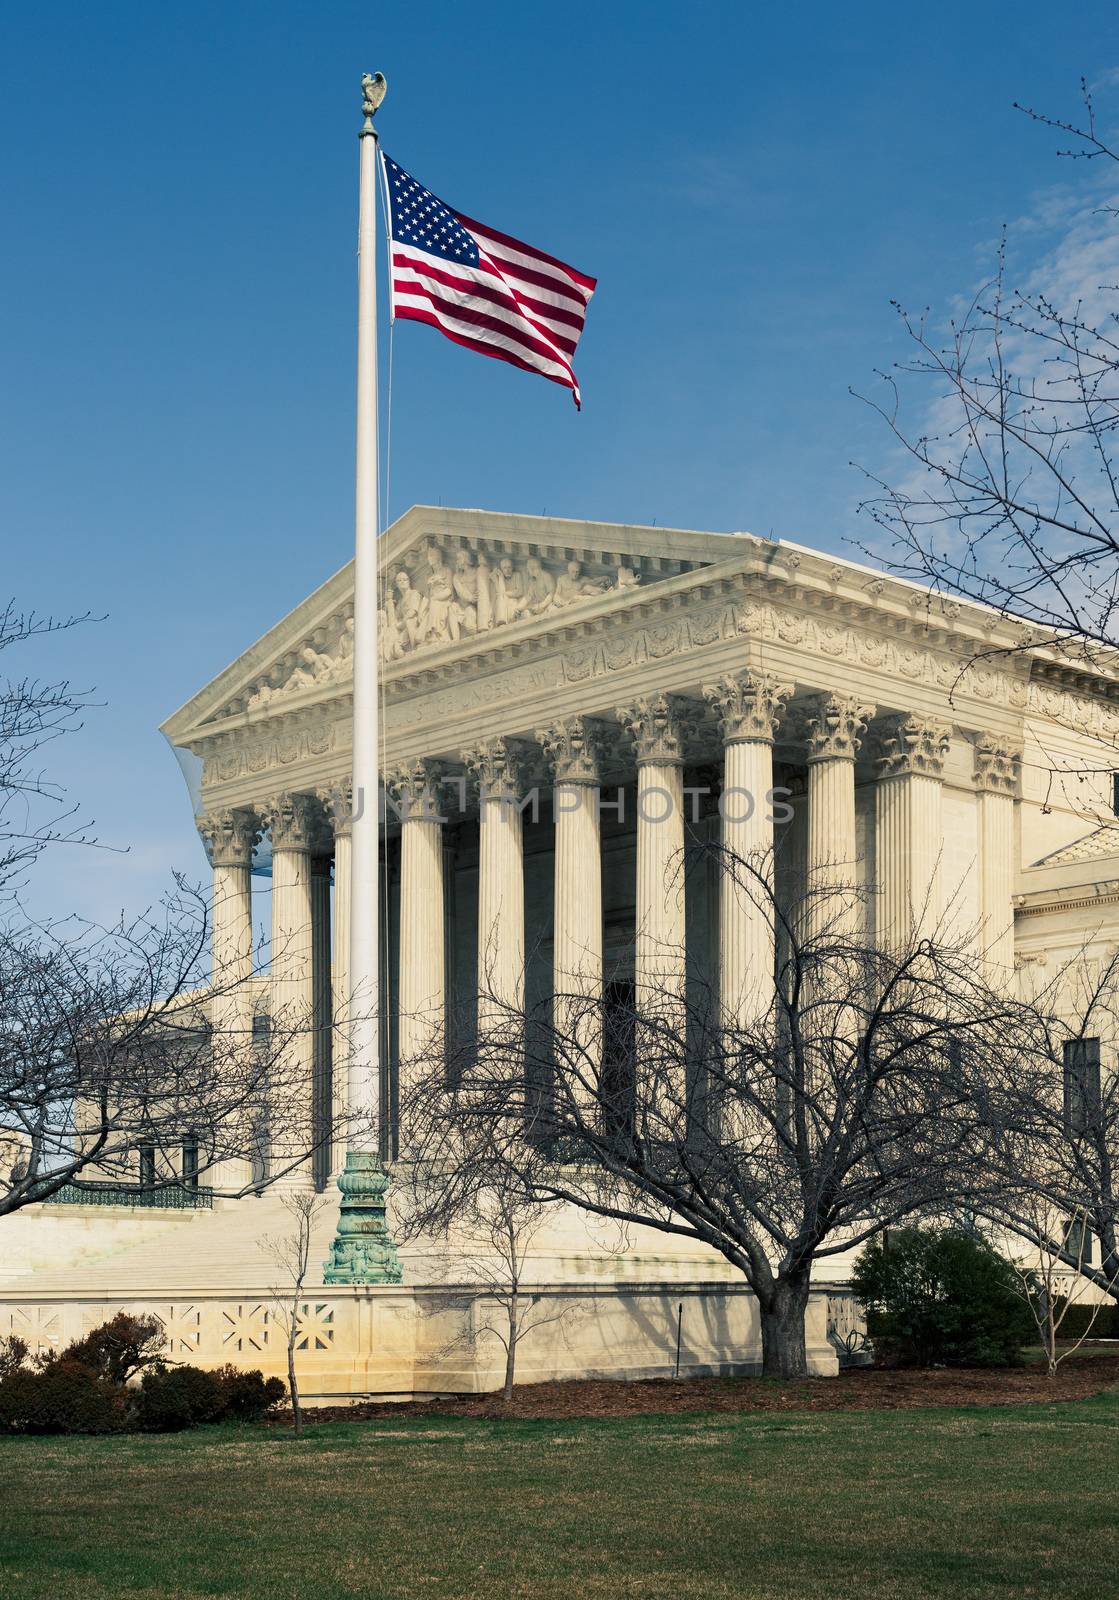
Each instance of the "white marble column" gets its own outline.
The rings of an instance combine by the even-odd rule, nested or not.
[[[251,1070],[252,1032],[252,1001],[249,989],[253,966],[251,859],[262,829],[255,813],[246,809],[225,809],[200,819],[198,825],[208,847],[213,871],[211,914],[211,970],[212,980],[211,1023],[215,1060],[219,1067],[225,1062],[237,1076]],[[226,1154],[202,1180],[221,1190],[238,1192],[250,1184],[252,1175],[251,1157],[246,1154]],[[236,1145],[248,1127],[227,1130]]]
[[[979,943],[988,975],[994,979],[1012,979],[1014,959],[1014,922],[1013,887],[1015,856],[1015,798],[1021,755],[1019,749],[1001,735],[986,733],[977,737],[974,762],[978,831],[979,901]]]
[[[773,899],[773,740],[783,704],[793,692],[793,686],[765,673],[749,669],[704,687],[703,694],[718,714],[724,743],[724,773],[720,805],[722,850],[719,897],[719,998],[721,1014],[728,1028],[744,1027],[768,1012],[771,1004],[775,959],[775,925]]]
[[[401,1099],[407,1094],[409,1074],[427,1073],[436,1065],[442,1067],[445,1044],[446,981],[443,825],[440,807],[441,766],[432,760],[420,759],[385,775],[385,787],[400,817],[400,912],[398,1005],[398,1051]]]
[[[902,712],[884,719],[878,730],[879,749],[875,801],[877,892],[877,944],[902,949],[913,940],[938,934],[943,910],[939,867],[943,848],[942,783],[944,763],[949,747],[950,728],[941,722]]]
[[[479,1035],[494,1030],[515,1035],[517,1016],[523,1013],[525,993],[525,916],[523,866],[523,827],[520,803],[523,797],[524,769],[522,749],[511,739],[495,738],[463,754],[463,760],[477,781],[480,810],[477,974]]]
[[[849,937],[857,928],[855,786],[854,764],[866,726],[875,709],[853,697],[827,693],[814,696],[804,707],[804,727],[807,749],[808,826],[806,903],[804,925],[809,938],[820,938],[829,933]]]
[[[564,1068],[568,1093],[583,1109],[593,1105],[600,1071],[603,1029],[603,906],[599,800],[600,752],[597,730],[583,717],[571,717],[539,731],[536,736],[554,765],[553,805],[555,836],[554,859],[553,1021],[558,1071]]]
[[[685,909],[683,779],[684,709],[667,695],[654,694],[621,709],[616,714],[634,738],[637,766],[635,969],[636,1009],[641,1013],[657,1017],[666,1037],[678,1032],[682,1050],[685,1016]]]
[[[272,840],[272,932],[271,955],[272,1037],[277,1083],[270,1105],[271,1171],[286,1174],[278,1179],[280,1187],[310,1187],[313,1176],[309,1153],[312,1146],[315,1012],[315,947],[311,857],[322,853],[323,833],[319,803],[311,794],[288,794],[280,796],[268,809]]]

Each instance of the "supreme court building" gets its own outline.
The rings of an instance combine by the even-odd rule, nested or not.
[[[743,853],[772,848],[803,875],[843,874],[862,890],[857,903],[869,937],[898,936],[921,917],[975,940],[976,957],[1012,983],[1052,970],[1082,947],[1119,936],[1119,848],[1111,770],[1119,737],[1119,674],[1067,659],[998,615],[806,547],[760,538],[414,506],[382,537],[382,761],[386,796],[380,1137],[385,1155],[396,1155],[397,1065],[472,1014],[486,951],[490,983],[511,1001],[537,1006],[573,981],[625,1003],[659,980],[658,951],[685,952],[681,983],[712,984],[724,1007],[745,1018],[767,952],[760,920],[710,872],[679,873],[680,855],[709,829]],[[326,581],[162,725],[169,742],[201,763],[195,815],[213,870],[215,974],[243,977],[253,1023],[282,1008],[317,1018],[304,1046],[308,1121],[344,1112],[345,1074],[332,1070],[330,1019],[348,993],[348,830],[354,806],[372,802],[351,792],[353,596],[350,565]],[[129,1217],[132,1235],[98,1257],[89,1213],[80,1249],[58,1206],[49,1220],[72,1269],[52,1290],[33,1246],[27,1271],[0,1283],[0,1328],[62,1325],[66,1302],[152,1305],[196,1359],[270,1361],[262,1275],[249,1259],[268,1193],[185,1219]],[[749,1303],[726,1263],[702,1249],[649,1233],[618,1252],[578,1219],[540,1244],[540,1291],[591,1297],[563,1353],[525,1354],[529,1372],[658,1371],[681,1325],[689,1370],[739,1364],[756,1332]],[[405,1254],[402,1285],[310,1294],[305,1352],[326,1393],[470,1386],[484,1378],[439,1366],[415,1303],[431,1287],[421,1250]],[[839,1291],[824,1285],[809,1317],[811,1360],[833,1371]],[[304,1182],[327,1187],[342,1154],[326,1143]],[[254,977],[255,926],[270,918],[272,961]]]

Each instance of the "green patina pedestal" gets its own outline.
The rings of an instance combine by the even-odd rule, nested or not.
[[[385,1195],[390,1181],[374,1152],[351,1152],[347,1154],[345,1169],[337,1180],[342,1197],[337,1233],[332,1243],[330,1257],[324,1265],[324,1283],[329,1284],[394,1284],[402,1281],[402,1270],[394,1242],[388,1234],[385,1218]]]

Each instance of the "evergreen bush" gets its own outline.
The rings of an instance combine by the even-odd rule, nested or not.
[[[1017,1361],[1021,1347],[1036,1337],[1036,1329],[1013,1267],[981,1238],[963,1230],[911,1228],[889,1232],[866,1246],[851,1280],[856,1295],[866,1309],[868,1333],[878,1359],[889,1364],[911,1366],[954,1365],[1008,1365]]]

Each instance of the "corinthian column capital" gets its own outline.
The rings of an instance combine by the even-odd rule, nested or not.
[[[462,760],[477,782],[481,801],[494,800],[515,803],[521,799],[527,781],[528,767],[525,750],[517,741],[504,737],[497,737],[484,742],[476,747],[462,752]]]
[[[351,836],[354,817],[354,802],[352,781],[347,778],[330,787],[317,790],[316,795],[323,807],[325,815],[331,827],[335,839]]]
[[[213,866],[246,866],[250,864],[253,851],[261,836],[261,823],[255,812],[247,809],[232,808],[216,811],[197,819],[197,827],[207,847]]]
[[[858,698],[826,693],[812,697],[804,706],[803,727],[807,745],[807,758],[809,762],[837,760],[854,760],[860,748],[867,724],[875,711],[875,707],[859,702]]]
[[[684,707],[676,697],[653,693],[617,710],[618,719],[628,730],[635,741],[637,764],[683,765],[684,756],[683,748],[688,722]]]
[[[977,789],[982,792],[1013,796],[1016,790],[1021,751],[1016,745],[999,735],[983,732],[977,738],[974,757],[974,778]]]
[[[430,758],[422,757],[387,771],[384,775],[384,786],[402,822],[413,820],[440,821],[439,791],[445,770],[443,764]]]
[[[876,774],[881,779],[897,776],[923,776],[940,779],[943,775],[944,762],[950,746],[950,727],[938,721],[911,714],[901,713],[885,718],[879,730],[879,746],[876,761]]]
[[[711,685],[704,685],[702,693],[719,718],[725,744],[748,742],[772,743],[784,704],[793,693],[794,685],[781,681],[774,675],[747,669],[742,672],[726,676]]]
[[[587,718],[572,715],[536,732],[536,738],[553,764],[556,782],[596,785],[600,783],[601,741],[600,729]]]
[[[324,818],[321,802],[312,794],[287,792],[267,803],[264,809],[271,833],[273,850],[282,850],[312,854],[325,853],[329,848],[329,837]]]

